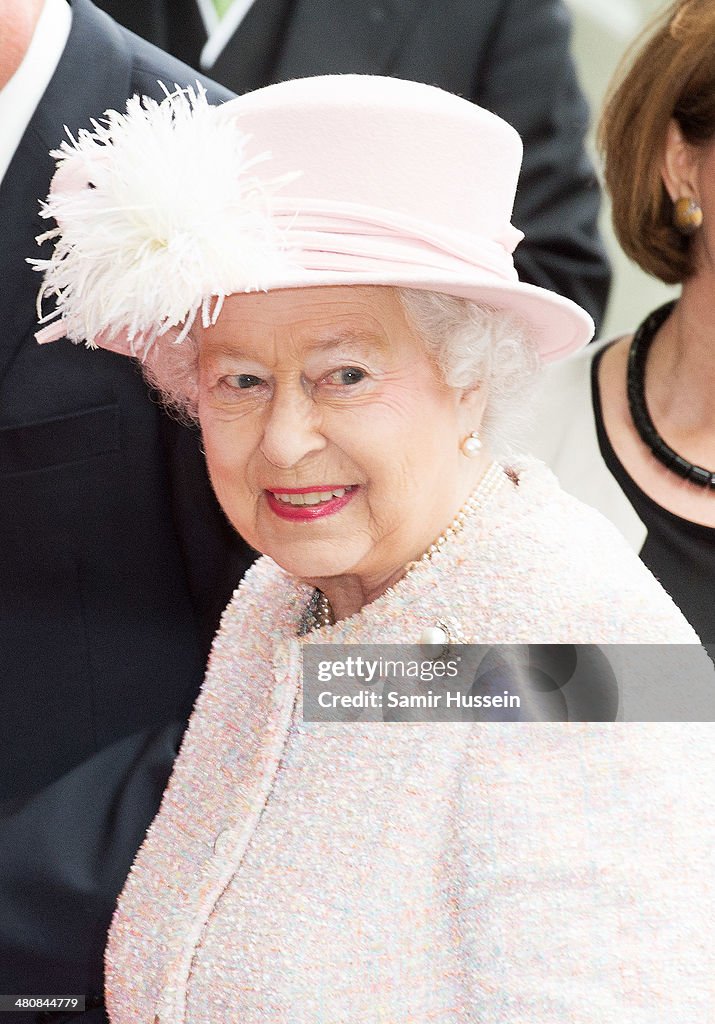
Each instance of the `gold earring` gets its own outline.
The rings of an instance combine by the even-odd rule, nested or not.
[[[703,220],[703,212],[701,207],[697,201],[693,198],[682,196],[674,203],[673,220],[674,226],[683,236],[689,236],[693,234],[701,227]]]

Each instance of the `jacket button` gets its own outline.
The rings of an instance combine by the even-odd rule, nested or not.
[[[446,631],[441,625],[426,627],[420,637],[419,644],[425,658],[429,660],[435,660],[442,659],[447,653],[449,649],[449,637]]]
[[[227,853],[232,844],[233,838],[233,834],[230,829],[226,829],[219,833],[214,842],[213,847],[214,854],[221,856]]]

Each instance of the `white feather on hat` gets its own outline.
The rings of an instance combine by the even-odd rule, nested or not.
[[[224,298],[234,290],[237,273],[260,291],[263,282],[291,261],[285,243],[270,215],[270,195],[297,175],[287,174],[269,182],[250,173],[255,164],[271,158],[268,152],[247,159],[244,148],[249,137],[221,118],[197,82],[197,90],[177,88],[161,102],[137,95],[128,101],[126,114],[108,111],[100,121],[92,121],[93,131],[83,130],[50,154],[59,162],[47,201],[41,204],[41,217],[56,220],[59,226],[38,237],[37,241],[56,240],[51,258],[29,260],[45,277],[38,296],[38,315],[45,299],[55,297],[55,308],[39,321],[49,325],[38,333],[38,340],[47,341],[64,336],[95,348],[96,339],[124,334],[136,355],[144,357],[156,338],[177,327],[182,341],[200,311],[204,327],[216,321]]]

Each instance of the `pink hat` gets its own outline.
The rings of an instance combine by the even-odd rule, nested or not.
[[[511,254],[522,235],[510,222],[522,151],[520,137],[508,124],[486,110],[435,87],[390,78],[344,75],[301,79],[267,87],[214,108],[208,105],[202,91],[178,90],[161,103],[134,97],[123,116],[113,111],[54,154],[59,164],[42,216],[56,218],[59,228],[41,237],[57,239],[51,259],[32,261],[46,275],[39,299],[54,296],[57,304],[37,338],[41,343],[65,336],[143,358],[158,336],[183,337],[198,314],[205,325],[215,321],[224,297],[235,292],[332,285],[373,284],[432,290],[466,298],[519,316],[546,361],[560,357],[586,343],[594,331],[590,316],[567,298],[518,281]]]

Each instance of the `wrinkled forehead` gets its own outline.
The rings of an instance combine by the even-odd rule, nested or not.
[[[196,329],[203,353],[220,354],[246,349],[258,356],[263,346],[267,350],[285,345],[298,346],[314,350],[346,348],[358,346],[385,348],[398,344],[409,328],[402,306],[393,288],[374,286],[348,286],[281,290],[265,293],[234,294],[228,297],[214,325]]]

